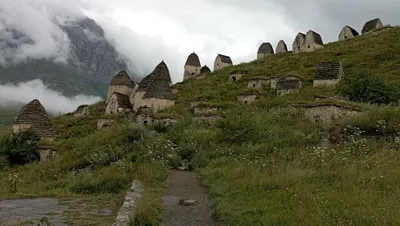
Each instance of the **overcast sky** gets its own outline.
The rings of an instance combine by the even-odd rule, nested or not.
[[[119,53],[131,60],[131,68],[139,77],[150,73],[160,61],[164,60],[169,67],[174,82],[182,81],[184,64],[187,57],[193,51],[199,55],[201,63],[213,68],[213,61],[218,53],[229,55],[235,64],[251,61],[256,58],[257,49],[262,42],[269,42],[275,47],[279,40],[283,38],[290,50],[294,38],[298,32],[306,32],[311,29],[321,34],[324,42],[336,41],[341,28],[347,24],[360,31],[365,21],[378,17],[386,24],[399,25],[400,17],[400,0],[394,0],[278,0],[125,0],[0,0],[0,35],[6,36],[5,27],[13,27],[23,31],[34,40],[36,44],[23,46],[17,52],[7,53],[3,51],[0,55],[12,55],[18,62],[27,57],[40,58],[47,58],[62,62],[67,55],[68,41],[64,34],[53,22],[56,15],[59,22],[77,18],[85,14],[97,21],[105,30],[106,38],[114,43]]]

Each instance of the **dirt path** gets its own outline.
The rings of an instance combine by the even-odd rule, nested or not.
[[[219,226],[221,224],[214,220],[211,215],[212,213],[212,204],[207,193],[207,189],[201,186],[199,179],[197,178],[198,174],[194,172],[176,171],[172,171],[168,178],[168,190],[163,199],[163,222],[162,226]],[[180,205],[180,199],[189,200],[196,200],[198,204],[188,206]]]

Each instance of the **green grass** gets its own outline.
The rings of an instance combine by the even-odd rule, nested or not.
[[[211,195],[215,202],[214,214],[228,225],[398,225],[400,216],[396,210],[399,206],[398,199],[400,195],[396,184],[399,179],[399,168],[398,164],[400,145],[398,140],[400,125],[399,108],[395,106],[380,106],[348,101],[339,98],[345,79],[338,87],[324,88],[312,88],[315,67],[320,61],[339,60],[343,63],[346,77],[356,76],[360,71],[368,71],[383,78],[386,83],[400,85],[400,71],[397,66],[400,62],[400,43],[396,42],[400,35],[400,28],[395,28],[372,35],[367,35],[341,42],[330,43],[323,49],[309,53],[273,55],[263,59],[226,68],[210,74],[201,80],[191,79],[179,84],[176,105],[168,111],[184,115],[184,120],[168,129],[163,135],[178,144],[180,152],[191,157],[191,165],[201,173],[204,185],[208,187]],[[282,96],[276,96],[274,92],[267,87],[260,90],[261,98],[251,105],[241,105],[236,100],[237,95],[247,91],[247,79],[258,76],[271,76],[293,74],[303,78],[303,87],[299,93]],[[305,118],[301,110],[280,107],[295,103],[334,103],[362,110],[365,114],[324,125],[316,124]],[[206,98],[210,103],[227,106],[221,114],[225,116],[214,126],[201,126],[192,123],[190,101]],[[249,73],[237,82],[228,82],[228,75],[238,69]],[[314,95],[329,96],[324,100],[315,100]]]

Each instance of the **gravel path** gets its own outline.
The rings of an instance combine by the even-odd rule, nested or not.
[[[57,226],[63,226],[67,224],[61,223],[61,213],[69,208],[66,206],[57,204],[57,199],[47,198],[41,198],[39,199],[29,199],[7,200],[0,201],[0,226],[25,225],[36,225],[43,218],[48,218],[52,225]]]
[[[199,179],[197,178],[198,174],[194,172],[176,171],[172,171],[168,178],[168,190],[163,199],[163,222],[162,226],[220,226],[221,224],[212,218],[212,203],[207,194],[207,189],[201,186]],[[196,200],[198,204],[190,206],[180,205],[180,199],[187,200]]]

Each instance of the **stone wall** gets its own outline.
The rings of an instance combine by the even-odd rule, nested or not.
[[[190,65],[186,65],[184,68],[184,80],[186,80],[190,78],[197,77],[199,74],[200,76],[200,71],[201,67],[192,66]]]
[[[87,106],[85,107],[83,107],[83,108],[80,112],[74,113],[74,117],[81,117],[89,115],[89,107]]]
[[[194,114],[202,114],[213,113],[217,112],[221,110],[220,107],[214,106],[203,106],[199,107],[195,107],[194,112]]]
[[[128,112],[132,111],[132,109],[122,108],[118,104],[117,97],[116,95],[112,95],[107,105],[105,113],[106,115],[109,114],[115,114],[123,112]]]
[[[167,126],[177,123],[177,120],[173,118],[157,118],[155,119],[154,120],[154,124],[162,124],[166,126]]]
[[[131,103],[133,106],[133,110],[136,111],[142,106],[142,103],[143,97],[145,93],[145,91],[139,91],[141,92],[136,92],[131,96],[130,101],[131,99]]]
[[[277,90],[277,95],[281,95],[280,96],[289,94],[294,93],[299,93],[300,89],[279,89],[281,90]]]
[[[13,124],[12,129],[13,133],[16,133],[24,131],[32,127],[32,125],[30,124]]]
[[[202,115],[203,116],[199,115],[195,116],[197,115],[193,116],[193,119],[195,123],[208,124],[213,124],[217,122],[221,117],[222,116],[216,115],[206,115],[208,116]]]
[[[233,82],[236,81],[240,80],[244,75],[245,77],[245,74],[238,73],[236,74],[237,73],[229,75],[229,81]]]
[[[124,199],[123,205],[121,207],[118,213],[115,222],[111,225],[114,226],[126,226],[130,225],[130,220],[134,218],[135,217],[136,207],[138,203],[138,201],[142,198],[142,194],[144,190],[143,185],[140,181],[136,180],[134,180],[131,185],[131,187],[129,191],[126,195]]]
[[[251,89],[262,89],[264,85],[265,86],[269,86],[271,82],[271,80],[252,80],[248,82],[248,88]]]
[[[340,79],[336,79],[332,80],[314,80],[313,83],[313,87],[327,87],[337,85],[340,81]]]
[[[129,88],[128,86],[116,86],[110,85],[109,88],[107,95],[106,101],[107,105],[110,100],[111,96],[114,92],[123,94],[129,96],[132,94],[133,90],[133,88]]]
[[[174,100],[169,100],[153,98],[148,98],[146,99],[142,99],[140,102],[140,106],[138,106],[136,110],[140,107],[143,106],[147,106],[153,108],[155,112],[172,106],[176,103],[175,102]],[[136,108],[135,106],[134,109]]]
[[[41,163],[42,162],[46,162],[51,159],[55,157],[56,153],[56,152],[53,147],[41,146],[38,149],[39,154]]]
[[[100,130],[107,128],[108,128],[114,125],[115,121],[116,120],[106,119],[98,119],[97,124],[97,129]]]
[[[261,59],[267,57],[265,56],[274,55],[273,53],[272,53],[258,53],[257,55],[257,59]]]
[[[345,26],[342,30],[339,35],[339,41],[341,41],[353,38],[359,34],[353,30],[349,26]]]
[[[240,95],[237,97],[237,101],[244,104],[250,104],[254,102],[258,97],[259,96],[255,94],[253,95]]]
[[[360,115],[362,112],[354,109],[343,107],[332,105],[320,105],[322,106],[308,107],[301,107],[304,111],[306,117],[310,120],[319,123],[330,123],[344,118],[348,118]]]
[[[135,124],[136,123],[140,125],[146,125],[153,124],[154,120],[152,116],[148,114],[140,114],[136,116]]]

